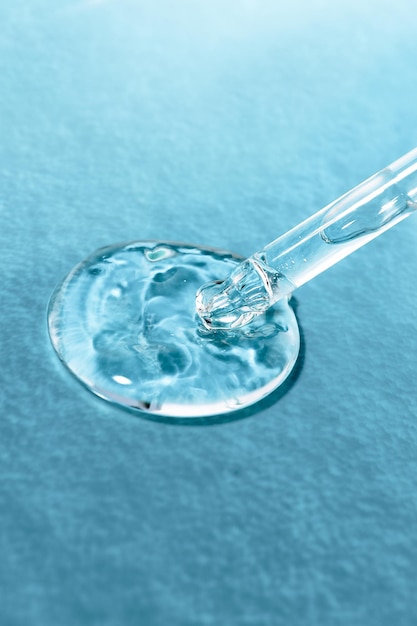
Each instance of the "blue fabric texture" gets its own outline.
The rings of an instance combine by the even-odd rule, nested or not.
[[[303,351],[290,385],[237,420],[209,425],[183,426],[155,422],[132,416],[90,395],[67,374],[52,352],[46,330],[46,304],[55,284],[74,264],[102,245],[133,239],[162,239],[218,246],[247,256],[417,144],[417,13],[414,1],[295,0],[288,4],[274,1],[110,0],[0,1],[0,240],[2,259],[0,402],[0,623],[5,626],[139,625],[144,626],[410,626],[417,623],[417,390],[417,220],[413,216],[296,292],[297,311],[303,335]]]

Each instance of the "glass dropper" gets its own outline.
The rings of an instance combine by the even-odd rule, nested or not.
[[[417,147],[381,170],[283,235],[273,241],[235,267],[227,278],[205,284],[197,291],[196,302],[197,311],[205,327],[211,329],[236,329],[245,325],[283,298],[287,297],[296,289],[387,230],[417,211]]]

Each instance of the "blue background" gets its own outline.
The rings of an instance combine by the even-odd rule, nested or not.
[[[304,340],[303,351],[291,386],[239,420],[207,426],[175,426],[137,418],[89,395],[62,368],[48,343],[45,316],[48,299],[57,281],[93,249],[120,240],[158,238],[219,246],[248,255],[417,144],[417,9],[414,1],[294,0],[287,4],[271,0],[196,1],[4,0],[0,3],[0,190],[1,302],[0,431],[0,624],[5,625],[269,626],[408,625],[417,623],[417,292],[417,220],[410,218],[295,293]]]

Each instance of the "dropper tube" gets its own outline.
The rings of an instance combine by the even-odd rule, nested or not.
[[[197,311],[204,325],[212,329],[228,329],[237,328],[248,323],[257,315],[264,312],[283,297],[288,297],[294,290],[401,221],[417,210],[417,147],[407,154],[372,176],[239,264],[227,278],[203,285],[197,292],[196,301]]]

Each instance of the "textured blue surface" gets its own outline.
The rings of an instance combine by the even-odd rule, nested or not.
[[[2,251],[0,445],[0,623],[5,626],[96,625],[192,626],[411,625],[417,623],[417,396],[416,387],[417,343],[417,221],[411,218],[297,292],[298,313],[305,341],[297,377],[286,394],[240,420],[209,426],[174,426],[137,419],[94,398],[68,377],[53,353],[46,334],[45,310],[53,286],[75,263],[101,245],[131,239],[159,238],[215,245],[247,255],[417,144],[417,13],[414,2],[295,0],[287,6],[280,2],[163,0],[70,2],[3,0],[0,4],[0,243]]]

